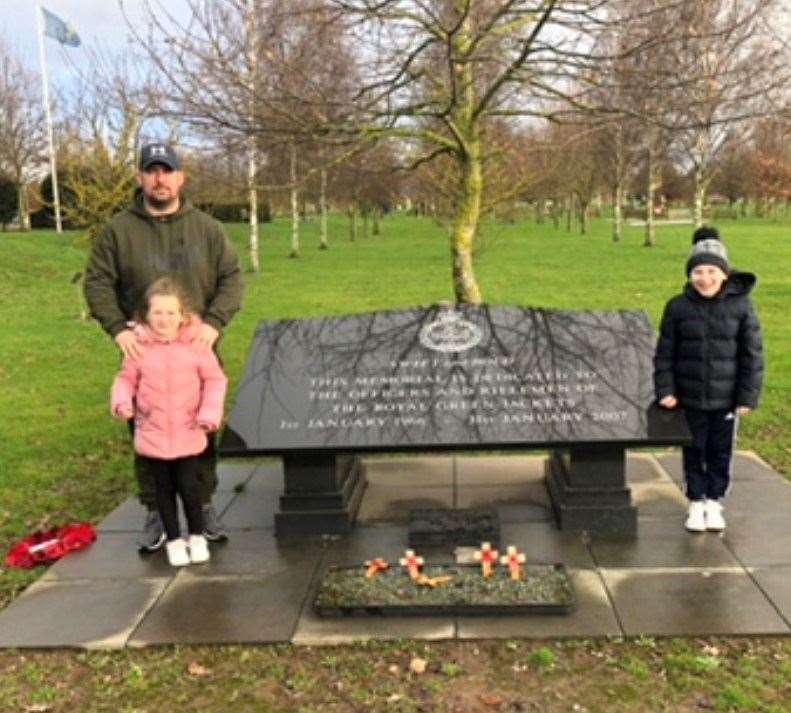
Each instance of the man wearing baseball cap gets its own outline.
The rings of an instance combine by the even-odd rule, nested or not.
[[[179,156],[171,145],[157,142],[142,146],[136,177],[138,186],[131,206],[115,215],[94,241],[85,274],[85,295],[91,314],[112,338],[124,356],[135,358],[140,356],[143,348],[130,324],[148,286],[157,279],[166,275],[173,277],[189,291],[204,324],[192,343],[196,349],[214,349],[222,331],[240,307],[243,287],[237,253],[220,224],[210,216],[194,207],[181,193],[185,179]],[[135,458],[135,469],[141,502],[148,510],[139,543],[139,550],[149,552],[158,549],[165,541],[163,526],[156,507],[154,481],[141,459]],[[226,540],[227,535],[210,501],[217,485],[216,460],[213,438],[201,459],[205,527],[207,540]]]

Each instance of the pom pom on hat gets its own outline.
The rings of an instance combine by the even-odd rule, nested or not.
[[[704,225],[697,229],[693,234],[692,243],[694,244],[702,240],[711,239],[720,240],[720,235],[716,228]]]
[[[693,235],[693,248],[686,265],[686,273],[688,277],[694,268],[700,265],[713,265],[718,267],[726,274],[730,273],[727,251],[724,245],[720,240],[718,231],[713,227],[703,226],[695,231]]]

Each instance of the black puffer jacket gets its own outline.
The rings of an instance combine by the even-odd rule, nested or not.
[[[668,301],[662,319],[654,363],[654,377],[657,400],[669,395],[675,395],[682,406],[703,410],[731,409],[737,406],[757,407],[763,373],[762,338],[759,323],[748,295],[757,281],[752,273],[732,272],[719,294],[713,298],[704,298],[688,283],[682,293]]]

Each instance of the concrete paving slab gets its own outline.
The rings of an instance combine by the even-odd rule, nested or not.
[[[269,643],[289,641],[293,635],[313,571],[297,570],[279,571],[263,576],[207,577],[184,569],[174,580],[163,595],[151,609],[129,639],[128,645],[138,647],[155,644],[189,643],[198,644]]]
[[[156,552],[147,554],[139,554],[136,543],[137,533],[119,532],[99,532],[95,542],[87,549],[69,554],[50,567],[42,577],[42,580],[107,579],[139,579],[162,578],[171,579],[178,571],[168,564],[163,548]]]
[[[252,486],[245,488],[244,492],[236,493],[222,514],[222,520],[228,530],[259,529],[274,529],[274,516],[279,508],[280,491],[257,488]]]
[[[501,528],[501,542],[503,551],[508,544],[516,545],[519,551],[525,553],[528,563],[562,563],[568,568],[588,569],[596,566],[591,553],[580,534],[561,532],[553,522],[520,522],[520,523],[504,523]]]
[[[600,569],[625,634],[630,636],[647,635],[679,636],[686,635],[788,634],[788,626],[748,574],[740,568],[698,569],[661,568],[657,569]]]
[[[19,648],[77,647],[91,649],[117,649],[125,646],[131,633],[168,584],[169,579],[87,580],[49,580],[36,582],[0,613],[0,647]]]
[[[750,452],[736,454],[733,487],[726,501],[726,533],[689,534],[682,528],[686,502],[679,486],[680,454],[628,454],[627,477],[640,516],[636,541],[597,540],[557,530],[543,483],[542,456],[371,458],[374,480],[364,496],[361,520],[349,535],[275,538],[273,523],[283,485],[282,464],[277,460],[223,464],[215,502],[232,534],[228,543],[212,545],[212,561],[178,571],[168,566],[161,551],[141,558],[134,543],[145,513],[133,497],[124,502],[98,526],[99,540],[87,550],[64,557],[0,614],[0,647],[71,646],[101,648],[167,643],[252,643],[294,640],[302,644],[341,643],[378,638],[494,638],[629,635],[791,634],[791,520],[791,485]],[[431,618],[319,618],[311,609],[319,573],[332,565],[360,565],[370,557],[383,556],[396,566],[408,544],[408,512],[419,507],[468,507],[496,504],[502,525],[502,544],[517,544],[532,562],[562,562],[571,573],[581,603],[576,612],[563,616]],[[453,562],[452,546],[422,550],[429,563]],[[516,476],[514,461],[526,467]]]
[[[363,524],[377,522],[391,522],[408,523],[410,512],[415,509],[436,508],[454,508],[454,492],[452,486],[408,488],[402,485],[398,486],[384,485],[369,482],[364,495],[357,516],[357,522]]]
[[[374,640],[413,639],[435,641],[455,638],[456,630],[454,618],[430,617],[320,617],[313,610],[311,601],[306,604],[306,608],[299,620],[292,642],[298,645],[335,645]]]
[[[331,565],[348,566],[361,565],[367,560],[377,557],[382,557],[397,568],[399,559],[408,547],[408,529],[403,525],[383,524],[357,527],[350,534],[325,540],[324,554],[322,563],[325,567]],[[452,548],[436,547],[434,548],[423,548],[419,553],[428,563],[449,563],[454,561]]]
[[[776,472],[758,456],[750,451],[737,451],[734,455],[731,475],[732,481],[754,481],[783,479],[780,475]],[[681,462],[681,451],[675,451],[661,454],[656,456],[657,461],[673,480],[679,482],[683,481],[683,472]]]
[[[130,497],[120,504],[96,526],[97,532],[132,532],[137,533],[141,530],[145,517],[146,511],[136,497]],[[213,504],[221,516],[235,496],[234,491],[218,491],[213,498]],[[180,513],[181,525],[183,529],[185,525],[182,513]]]
[[[517,485],[529,481],[543,480],[546,456],[502,455],[504,456],[457,456],[456,461],[456,483],[461,488],[476,486]]]
[[[282,493],[284,489],[284,479],[282,462],[279,460],[270,460],[260,462],[251,476],[246,482],[242,490],[246,492],[277,493],[278,495]]]
[[[652,454],[642,453],[628,453],[626,459],[626,476],[627,484],[631,484],[657,481],[666,482],[673,482],[668,473],[664,470],[656,459]]]
[[[514,524],[535,522],[554,523],[554,516],[549,506],[533,502],[506,503],[498,503],[497,510],[502,524],[509,523]]]
[[[577,607],[572,613],[561,615],[520,615],[497,617],[461,617],[457,618],[458,638],[463,639],[577,637],[619,636],[623,633],[619,625],[599,574],[594,570],[569,569],[569,573],[577,598]]]
[[[531,480],[519,484],[485,485],[459,487],[457,498],[458,507],[463,508],[492,506],[496,507],[510,505],[529,505],[549,513],[551,512],[551,506],[545,484],[543,480]]]
[[[676,483],[655,480],[634,483],[630,486],[633,502],[638,508],[639,516],[645,518],[683,518],[688,508],[688,501]]]
[[[780,566],[776,567],[759,567],[749,570],[758,585],[772,602],[791,629],[791,566]]]
[[[761,515],[758,511],[745,515],[734,515],[726,508],[727,527],[723,536],[723,541],[744,566],[752,566],[791,565],[791,519],[788,514]]]
[[[647,520],[641,518],[638,523],[638,536],[635,540],[617,541],[593,539],[589,545],[597,566],[608,568],[629,568],[740,567],[739,562],[717,533],[690,533],[684,530],[682,520],[671,522],[664,520]]]
[[[386,458],[367,457],[362,460],[366,476],[370,484],[414,488],[434,488],[453,485],[453,458],[449,456],[428,456],[430,457]]]
[[[211,558],[209,562],[189,568],[190,574],[196,577],[213,577],[239,575],[271,575],[304,570],[313,571],[321,556],[322,544],[320,536],[305,536],[285,538],[275,538],[273,530],[249,529],[251,530],[231,531],[229,541],[210,544]]]
[[[788,517],[791,512],[791,483],[778,477],[772,480],[732,481],[730,490],[724,500],[725,514],[726,518],[736,516],[751,517],[756,521],[764,518],[771,517],[775,515]]]
[[[252,460],[250,461],[241,461],[223,462],[219,464],[217,469],[218,483],[217,492],[223,492],[234,491],[240,487],[244,486],[262,464],[257,461]]]

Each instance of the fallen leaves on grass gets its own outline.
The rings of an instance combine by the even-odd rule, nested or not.
[[[484,705],[491,708],[499,708],[504,704],[504,700],[501,696],[494,694],[489,693],[487,694],[481,694],[479,697],[480,702]]]
[[[212,671],[196,661],[191,661],[187,667],[187,672],[190,676],[201,677],[206,677],[211,675]]]
[[[410,662],[409,667],[410,672],[419,675],[423,674],[426,670],[427,666],[427,661],[424,659],[418,657],[414,657]]]

